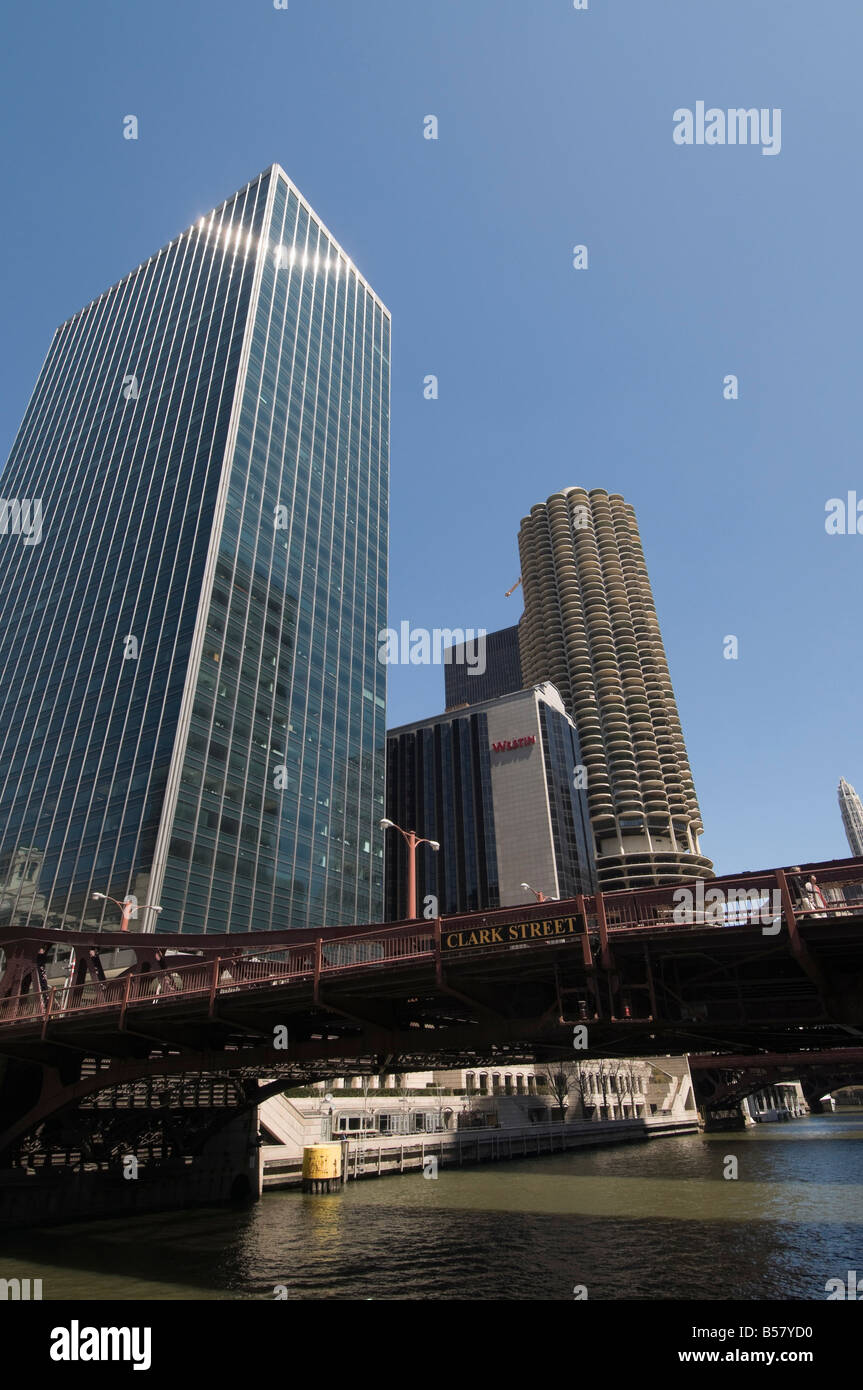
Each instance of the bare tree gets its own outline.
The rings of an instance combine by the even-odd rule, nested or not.
[[[598,1077],[602,1092],[602,1102],[607,1114],[609,1107],[609,1098],[618,1099],[618,1086],[617,1079],[619,1064],[618,1059],[600,1059],[598,1063]]]
[[[593,1085],[594,1063],[585,1059],[581,1059],[574,1063],[578,1080],[579,1094],[581,1103],[582,1115],[586,1115],[585,1097],[593,1092]]]
[[[620,1075],[624,1078],[628,1094],[628,1102],[631,1108],[631,1117],[635,1119],[636,1093],[636,1079],[639,1073],[634,1059],[628,1058],[623,1060],[619,1063]],[[624,1096],[620,1095],[621,1109],[624,1101]]]
[[[584,1062],[563,1060],[550,1063],[544,1068],[542,1075],[557,1104],[560,1121],[564,1123],[571,1095],[575,1094],[579,1103],[583,1099],[583,1072]]]

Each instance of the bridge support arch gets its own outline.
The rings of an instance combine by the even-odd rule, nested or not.
[[[5,1156],[6,1166],[0,1167],[0,1229],[12,1229],[107,1216],[130,1215],[200,1206],[222,1205],[240,1199],[257,1200],[262,1190],[262,1164],[259,1141],[256,1098],[246,1088],[223,1079],[178,1076],[152,1078],[129,1086],[91,1092],[83,1101],[52,1113],[28,1130]]]

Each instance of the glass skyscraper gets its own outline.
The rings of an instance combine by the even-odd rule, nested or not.
[[[41,538],[7,525],[0,547],[0,923],[117,926],[117,908],[91,900],[94,891],[161,905],[160,930],[242,931],[381,920],[386,668],[377,660],[377,634],[386,621],[390,319],[387,310],[279,167],[273,166],[58,328],[1,480],[7,519],[40,517]],[[134,929],[155,925],[143,908]]]
[[[446,649],[444,669],[445,689],[445,706],[447,710],[466,704],[475,704],[521,690],[523,686],[519,642],[519,629],[517,624],[508,628],[491,632],[469,644],[467,652],[464,643]],[[484,670],[480,671],[478,662],[475,666],[470,665],[466,655],[476,661],[477,647],[483,658]]]

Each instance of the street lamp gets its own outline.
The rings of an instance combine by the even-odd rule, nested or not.
[[[406,831],[387,818],[382,818],[379,825],[385,830],[391,828],[397,829],[403,837],[408,847],[408,878],[407,893],[408,905],[407,920],[413,920],[417,919],[416,900],[416,850],[420,844],[427,844],[436,852],[440,850],[440,845],[437,841],[418,837],[414,831]]]
[[[322,1125],[322,1138],[332,1142],[334,1133],[333,1126],[334,1103],[332,1094],[328,1091],[323,1097],[322,1114],[324,1118]]]
[[[537,890],[527,883],[525,882],[521,884],[521,888],[534,894],[536,901],[541,902],[556,900],[557,899],[549,899],[541,890]]]
[[[158,914],[162,912],[162,906],[147,904],[138,904],[134,898],[128,898],[121,902],[103,893],[93,892],[93,900],[105,900],[110,901],[121,908],[121,930],[125,932],[129,929],[128,925],[134,911],[139,907],[145,910],[151,910]]]

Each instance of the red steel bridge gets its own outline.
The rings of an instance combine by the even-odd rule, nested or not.
[[[609,893],[455,917],[395,924],[225,936],[116,933],[9,927],[0,929],[0,1169],[48,1166],[57,1152],[106,1162],[150,1134],[155,1153],[183,1153],[274,1092],[338,1076],[491,1065],[566,1057],[689,1054],[703,1110],[727,1105],[746,1091],[742,1075],[752,1068],[751,1090],[789,1072],[807,1077],[810,1104],[834,1084],[863,1079],[863,858],[776,869],[645,891]]]

